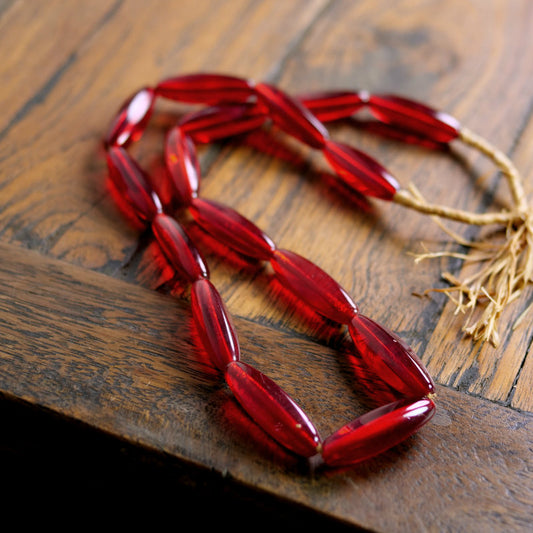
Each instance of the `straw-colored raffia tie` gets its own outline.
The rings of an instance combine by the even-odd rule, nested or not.
[[[528,204],[521,176],[510,159],[484,139],[465,128],[461,128],[459,138],[489,158],[501,171],[508,184],[513,204],[511,208],[499,212],[475,213],[427,202],[413,184],[398,191],[393,200],[404,206],[432,216],[442,229],[460,245],[471,249],[474,253],[466,254],[444,251],[416,254],[416,261],[446,256],[462,258],[466,263],[477,263],[481,265],[475,273],[462,280],[445,271],[442,275],[450,287],[427,290],[444,293],[456,304],[456,312],[468,315],[462,330],[476,340],[489,341],[495,346],[499,345],[498,321],[504,308],[518,298],[533,279],[533,208]],[[505,238],[499,243],[484,241],[468,241],[442,225],[440,219],[446,219],[471,225],[501,225]]]

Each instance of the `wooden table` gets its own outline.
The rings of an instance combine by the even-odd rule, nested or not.
[[[13,480],[63,479],[65,486],[96,486],[139,495],[163,492],[174,501],[170,511],[181,519],[189,514],[202,523],[226,520],[234,526],[297,524],[382,531],[528,531],[532,523],[533,368],[531,315],[515,330],[512,325],[532,300],[530,290],[504,314],[501,326],[502,343],[497,349],[464,337],[452,303],[441,293],[418,296],[428,288],[445,286],[439,275],[445,269],[461,275],[462,262],[447,258],[415,264],[410,253],[453,243],[429,218],[383,201],[356,204],[326,186],[313,166],[314,156],[287,145],[273,157],[252,146],[228,142],[200,148],[203,196],[225,202],[253,220],[281,246],[299,252],[326,270],[355,298],[363,312],[397,332],[414,347],[438,383],[437,414],[417,435],[380,457],[342,472],[312,471],[274,446],[255,429],[245,435],[241,415],[217,374],[200,361],[191,332],[189,302],[170,293],[166,285],[154,290],[158,273],[152,261],[153,243],[126,225],[105,190],[106,169],[99,142],[123,99],[140,87],[176,74],[201,71],[225,72],[274,83],[293,94],[339,87],[403,94],[449,112],[512,157],[531,190],[533,171],[533,46],[533,3],[528,0],[277,1],[66,1],[1,0],[0,5],[0,103],[0,252],[0,386],[3,418],[2,457]],[[245,359],[275,379],[302,404],[325,435],[361,413],[367,406],[343,359],[338,338],[316,324],[300,321],[275,298],[275,291],[265,275],[217,256],[202,244],[213,278],[234,318]],[[425,195],[465,209],[484,210],[506,200],[498,173],[473,151],[454,146],[449,154],[386,140],[343,123],[330,126],[331,135],[373,155],[405,183],[414,182]],[[141,164],[157,172],[167,109],[163,105],[136,151]],[[477,228],[451,226],[466,237],[475,239]]]

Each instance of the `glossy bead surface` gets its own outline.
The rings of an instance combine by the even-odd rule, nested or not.
[[[442,149],[447,146],[447,143],[436,141],[425,136],[417,132],[405,128],[396,124],[385,123],[378,120],[369,120],[365,121],[357,121],[357,127],[362,130],[368,132],[387,138],[392,139],[406,143],[420,146],[431,149]]]
[[[261,260],[269,260],[276,247],[272,240],[254,224],[249,220],[233,209],[211,200],[196,198],[188,209],[192,216],[200,226],[223,244],[245,255]]]
[[[111,146],[115,145],[120,146],[127,146],[130,142],[137,141],[141,136],[151,116],[155,99],[155,93],[152,88],[146,87],[137,92],[126,101],[121,107],[111,124],[105,139],[106,145]]]
[[[209,276],[208,268],[199,252],[190,239],[188,235],[177,221],[173,218],[165,214],[160,213],[156,216],[152,223],[152,229],[155,237],[165,256],[169,262],[187,281],[192,282],[198,279],[205,278]]]
[[[251,418],[268,434],[284,447],[304,457],[314,456],[320,443],[320,438],[316,429],[302,409],[272,380],[258,370],[243,362],[229,364],[226,370],[226,382],[238,401]]]
[[[319,121],[327,122],[349,117],[365,106],[368,94],[365,92],[341,91],[333,91],[309,95],[299,96],[298,99]]]
[[[171,183],[175,192],[176,200],[183,205],[188,205],[198,194],[200,186],[200,168],[196,152],[196,148],[191,138],[187,135],[178,127],[174,127],[166,134],[164,151],[165,163]]]
[[[375,160],[366,154],[343,143],[332,141],[328,141],[323,151],[325,157],[333,169],[345,183],[363,195],[370,196],[390,201],[399,188],[399,184],[393,176],[380,164]]]
[[[322,456],[327,466],[345,466],[357,463],[378,455],[395,446],[413,434],[433,417],[435,410],[435,405],[431,399],[425,398],[417,400],[401,400],[375,409],[356,419],[343,427],[324,440]]]
[[[258,128],[266,122],[267,116],[264,111],[257,106],[245,105],[237,106],[215,107],[203,109],[195,113],[191,113],[182,119],[179,124],[180,128],[197,143],[206,143],[249,132]]]
[[[373,320],[359,313],[353,318],[348,327],[356,351],[367,365],[391,387],[406,397],[431,395],[435,390],[434,382],[425,367],[413,350],[401,339],[395,334]]]
[[[265,83],[256,84],[256,90],[259,101],[268,108],[270,117],[279,128],[310,146],[314,148],[321,149],[329,135],[327,131],[320,121],[315,118],[301,103],[275,87]]]
[[[166,98],[178,101],[192,103],[201,103],[213,105],[224,103],[240,103],[245,102],[254,94],[252,82],[246,79],[224,74],[196,73],[171,78],[161,81],[156,87],[156,94],[160,95]]]
[[[223,302],[219,293],[210,280],[204,278],[194,282],[191,287],[191,302],[193,319],[203,346],[215,366],[223,371],[230,362],[240,360],[240,350],[238,340],[229,314]]]
[[[458,136],[460,126],[458,121],[454,118],[447,114],[433,109],[423,104],[399,96],[391,95],[381,95],[370,95],[369,102],[369,108],[372,114],[378,119],[388,123],[396,124],[426,137],[437,142],[448,142],[454,139]]]
[[[123,147],[112,146],[107,149],[107,164],[109,171],[109,176],[118,194],[122,196],[132,211],[132,213],[140,222],[145,224],[153,219],[160,208],[160,204],[156,201],[156,197],[149,184],[148,177],[142,169]]]
[[[309,260],[291,251],[281,249],[274,252],[270,262],[273,269],[284,285],[287,290],[291,292],[320,314],[334,321],[347,325],[357,313],[357,306],[343,288],[325,272]]]

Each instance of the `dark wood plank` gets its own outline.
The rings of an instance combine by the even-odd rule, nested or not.
[[[260,491],[284,504],[291,503],[296,517],[301,508],[326,517],[334,524],[339,521],[379,531],[478,530],[486,526],[492,531],[525,531],[532,518],[533,481],[531,475],[532,417],[440,387],[438,415],[418,435],[382,457],[346,471],[311,471],[280,451],[243,418],[217,376],[204,362],[194,347],[186,302],[8,245],[1,245],[0,288],[0,336],[3,340],[0,361],[0,390],[4,396],[42,407],[66,419],[98,429],[119,441],[142,447],[148,455],[159,453],[187,469],[191,484],[205,479],[206,467],[222,491],[238,490],[238,486]],[[260,326],[242,317],[235,318],[245,358],[280,382],[308,411],[325,434],[370,404],[354,387],[352,373],[334,348],[278,329]]]

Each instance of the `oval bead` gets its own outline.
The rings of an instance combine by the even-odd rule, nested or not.
[[[323,445],[322,456],[326,465],[335,467],[351,465],[371,458],[395,446],[413,434],[432,418],[435,412],[435,403],[430,399],[424,398],[417,400],[400,400],[373,410],[347,424],[324,440]]]
[[[436,141],[415,131],[409,130],[396,124],[396,125],[375,120],[360,121],[357,122],[358,127],[363,130],[387,138],[410,144],[416,145],[431,149],[441,149],[448,145],[442,142]]]
[[[215,107],[203,109],[195,113],[189,114],[180,121],[179,127],[197,143],[206,143],[249,132],[258,128],[266,122],[267,116],[264,111],[257,106],[243,106],[237,106]]]
[[[227,384],[239,403],[248,414],[263,430],[284,447],[304,457],[310,457],[316,454],[320,444],[320,438],[316,429],[302,409],[272,380],[258,370],[243,362],[236,362],[227,366],[225,376]]]
[[[309,306],[327,318],[342,324],[348,324],[358,312],[357,306],[343,288],[325,272],[309,260],[291,251],[278,249],[274,251],[270,262],[275,272],[282,281],[286,289],[290,291],[302,300]]]
[[[124,148],[117,146],[110,146],[107,151],[107,164],[109,171],[109,176],[118,194],[126,201],[136,219],[144,225],[152,220],[160,210],[161,206],[156,195],[149,185],[149,181],[147,176],[143,170]]]
[[[108,132],[105,138],[105,142],[107,146],[127,146],[130,142],[138,140],[144,131],[152,113],[155,99],[155,92],[152,88],[146,87],[138,91],[127,100],[122,106],[110,125]]]
[[[383,326],[361,314],[357,314],[349,323],[348,328],[356,351],[367,365],[391,387],[407,397],[431,395],[435,392],[435,385],[426,368],[412,349],[403,340]]]
[[[157,85],[155,90],[157,94],[169,99],[183,102],[194,103],[201,103],[213,105],[231,103],[244,103],[254,94],[253,83],[249,80],[229,75],[204,73],[196,73],[166,79],[162,81]]]
[[[276,248],[274,242],[252,222],[233,209],[211,200],[196,198],[189,208],[191,215],[202,228],[225,245],[245,255],[261,260],[269,260]]]
[[[418,102],[395,95],[377,95],[369,96],[369,110],[378,119],[388,123],[395,124],[424,136],[436,142],[446,143],[458,137],[460,125],[458,121],[448,114],[438,111]]]
[[[178,127],[174,127],[167,134],[165,140],[164,154],[165,162],[169,177],[174,189],[176,198],[179,204],[184,205],[189,205],[192,199],[198,196],[200,185],[200,177],[201,173],[195,146],[191,138],[187,135]]]
[[[204,278],[194,282],[191,287],[191,303],[193,319],[204,348],[214,365],[219,369],[223,371],[229,363],[240,360],[240,350],[238,340],[229,314],[218,291],[208,279]]]
[[[366,154],[347,145],[336,141],[328,141],[323,151],[325,157],[333,169],[344,182],[355,190],[366,196],[370,196],[390,201],[398,190],[399,185],[395,178],[380,164],[375,160]]]
[[[301,104],[306,108],[319,120],[323,122],[328,122],[350,117],[355,113],[366,105],[368,96],[367,92],[341,91],[331,91],[302,96],[297,97]]]
[[[209,276],[208,268],[201,255],[190,239],[188,235],[178,222],[168,215],[161,213],[156,216],[152,223],[152,229],[155,237],[165,256],[169,262],[187,281],[192,282],[198,279],[205,278]]]
[[[308,110],[298,101],[275,87],[265,83],[259,83],[255,88],[259,101],[265,105],[269,111],[269,115],[272,120],[279,128],[310,146],[317,149],[321,149],[324,145],[326,140],[329,136],[328,132],[321,122]]]

